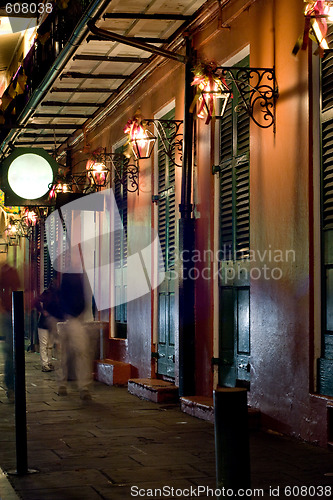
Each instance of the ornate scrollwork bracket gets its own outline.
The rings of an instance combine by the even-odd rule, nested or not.
[[[154,123],[155,128],[159,141],[159,146],[165,153],[173,164],[178,167],[182,167],[183,132],[182,134],[181,129],[183,124],[183,120],[153,119],[145,119],[148,126]],[[176,150],[179,154],[179,159],[180,163],[175,162],[175,154]]]
[[[138,191],[139,183],[139,169],[137,163],[129,163],[129,158],[127,158],[121,153],[104,153],[106,161],[110,161],[112,163],[116,180],[119,180],[124,187],[130,192],[134,192]]]
[[[218,67],[227,84],[230,88],[234,84],[240,96],[242,108],[246,110],[252,120],[261,128],[268,128],[273,126],[275,131],[275,106],[278,95],[278,90],[274,68],[228,67]]]

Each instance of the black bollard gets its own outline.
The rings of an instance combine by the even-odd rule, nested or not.
[[[14,375],[15,384],[14,388],[15,392],[15,417],[16,439],[16,453],[17,475],[23,475],[28,473],[27,456],[27,435],[26,412],[26,396],[25,373],[25,359],[24,336],[24,308],[23,291],[14,291],[12,294],[12,312],[13,334]]]
[[[216,498],[224,498],[223,491],[232,490],[235,497],[239,489],[249,489],[251,484],[250,471],[250,463],[249,440],[247,402],[247,390],[242,388],[218,388],[214,392],[215,426],[215,442],[216,472],[217,488],[222,494]]]

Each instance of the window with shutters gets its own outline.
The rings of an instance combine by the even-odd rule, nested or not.
[[[326,395],[333,396],[333,381],[332,377],[333,367],[333,54],[329,51],[321,61],[321,222],[322,244],[322,319],[323,326],[322,345],[322,356],[319,360],[319,392]],[[330,25],[327,38],[330,45],[333,43],[333,29]]]
[[[159,262],[159,269],[165,273],[164,278],[158,289],[158,374],[170,377],[175,377],[175,313],[176,309],[175,292],[175,279],[173,271],[175,267],[176,237],[175,181],[176,177],[176,168],[174,162],[170,161],[163,148],[160,139],[158,142],[158,156],[157,160],[158,174],[157,186],[158,196],[158,233],[162,250],[163,258],[163,262]],[[175,117],[175,110],[173,109],[160,118],[163,120],[173,120]],[[169,139],[174,132],[173,126],[165,131]]]
[[[116,178],[114,184],[114,191],[115,199],[119,212],[120,218],[115,218],[115,225],[113,234],[114,248],[115,290],[115,297],[116,301],[115,312],[115,321],[116,325],[115,334],[117,338],[126,338],[127,334],[127,304],[126,300],[127,296],[127,191],[126,186],[121,182],[119,178]],[[122,155],[122,164],[120,165],[121,175],[122,177],[124,167],[128,161],[124,155]],[[115,150],[118,155],[123,153],[124,145]]]
[[[220,132],[219,199],[220,204],[219,219],[220,268],[224,277],[219,280],[219,385],[230,387],[238,385],[249,387],[250,379],[250,291],[249,280],[246,272],[242,274],[238,272],[238,264],[244,269],[248,266],[248,261],[250,246],[250,208],[249,177],[250,117],[244,108],[235,84],[231,88],[233,97],[229,99],[225,112],[221,120]],[[236,66],[248,66],[249,61],[248,57]]]
[[[224,260],[245,260],[249,255],[250,228],[249,217],[249,134],[250,119],[248,113],[243,109],[235,84],[231,89],[233,96],[228,102],[221,124],[220,157],[220,247]],[[244,66],[248,65],[248,58],[237,65]]]
[[[158,230],[164,263],[164,271],[171,271],[175,265],[175,237],[176,231],[175,208],[175,164],[169,160],[163,149],[160,138],[158,142]],[[174,120],[174,110],[164,116],[164,120]],[[167,136],[170,137],[174,131],[174,127],[168,130]],[[173,149],[173,161],[175,158],[175,154]]]
[[[53,275],[53,267],[51,262],[50,255],[47,243],[47,237],[45,229],[45,225],[43,224],[42,229],[43,227],[43,264],[44,262],[43,269],[44,269],[43,282],[44,289],[48,287],[52,279]]]

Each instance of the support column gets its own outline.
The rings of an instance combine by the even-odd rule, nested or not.
[[[191,218],[193,207],[191,202],[192,190],[192,168],[193,146],[193,114],[189,111],[194,95],[193,86],[191,86],[192,79],[193,55],[191,38],[186,38],[186,45],[185,83],[184,104],[184,121],[182,178],[179,229],[179,250],[181,256],[185,250],[187,255],[191,256],[194,248],[194,219]],[[180,396],[195,395],[195,326],[194,303],[194,280],[189,278],[189,271],[192,265],[190,258],[188,263],[180,260],[179,295],[179,392]]]

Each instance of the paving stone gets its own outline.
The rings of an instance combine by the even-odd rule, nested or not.
[[[32,489],[24,492],[24,500],[87,500],[101,500],[101,496],[97,493],[93,487],[63,487],[65,488],[59,487],[60,488],[48,489]]]
[[[108,469],[104,471],[110,476],[115,483],[120,484],[132,484],[134,480],[135,483],[163,481],[167,484],[170,479],[187,478],[202,478],[207,479],[206,475],[196,470],[191,465],[184,465],[174,465],[167,467],[148,467],[150,468],[139,466],[130,468]]]
[[[37,468],[40,472],[34,475],[9,478],[23,500],[62,500],[79,499],[130,500],[130,486],[140,485],[144,488],[162,487],[166,485],[180,487],[205,485],[211,488],[215,487],[214,425],[182,413],[178,405],[162,404],[143,401],[129,394],[126,388],[111,387],[95,381],[92,386],[93,400],[88,405],[81,403],[75,382],[69,383],[69,394],[65,399],[56,395],[57,385],[53,372],[44,378],[40,370],[38,355],[30,353],[26,357],[28,456],[28,466]],[[269,496],[269,486],[308,485],[333,485],[333,477],[324,475],[333,471],[333,452],[305,444],[292,439],[258,432],[250,432],[252,486],[265,489],[265,498],[274,498]],[[4,390],[0,386],[0,466],[6,471],[16,467],[14,415],[14,405],[8,405]],[[279,500],[287,496],[280,494]]]

